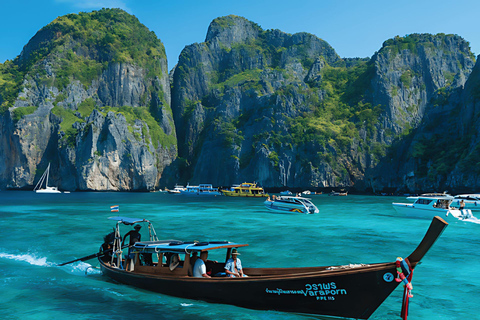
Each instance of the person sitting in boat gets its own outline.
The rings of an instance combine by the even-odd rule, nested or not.
[[[105,252],[104,259],[105,260],[109,262],[110,262],[112,255],[113,244],[115,237],[115,233],[114,231],[104,236],[104,243],[101,245],[100,252]]]
[[[465,203],[463,199],[460,201],[460,206],[459,210],[463,210],[465,207]]]
[[[130,230],[124,237],[122,243],[122,248],[124,245],[125,241],[127,237],[131,237],[129,239],[129,245],[127,257],[126,266],[128,266],[130,262],[131,259],[133,259],[133,254],[131,254],[131,247],[137,242],[141,241],[141,235],[140,233],[141,225],[138,224],[134,226],[134,230]]]
[[[193,276],[196,277],[202,278],[203,277],[207,278],[211,278],[211,276],[207,274],[205,262],[207,261],[208,255],[208,251],[203,251],[205,252],[201,252],[200,258],[196,260],[195,264],[193,268]]]
[[[238,253],[237,249],[233,249],[231,253],[231,258],[227,260],[227,261],[224,268],[226,273],[227,273],[227,277],[247,277],[243,272],[243,270],[240,259],[239,260],[238,255],[240,255],[240,253]]]
[[[197,252],[193,252],[190,258],[190,263],[188,273],[189,276],[192,276],[193,274],[193,267],[195,264],[198,258],[198,254]]]
[[[175,253],[165,253],[166,261],[166,263],[169,267],[170,271],[172,271],[180,265],[181,261],[179,254]]]

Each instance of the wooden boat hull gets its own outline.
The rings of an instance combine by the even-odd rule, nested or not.
[[[347,318],[368,319],[398,285],[397,276],[397,262],[326,267],[282,268],[243,268],[244,272],[250,277],[236,278],[217,277],[207,278],[189,277],[183,267],[175,269],[164,268],[164,265],[140,266],[130,272],[110,266],[99,256],[99,261],[103,274],[119,282],[155,292],[185,298],[202,300],[210,302],[229,304],[252,309],[273,310]],[[414,269],[442,233],[447,225],[443,219],[435,217],[420,244],[406,259],[410,270]],[[211,244],[207,242],[199,245],[202,251],[240,246],[229,242]],[[179,244],[169,241],[158,241],[158,248],[168,248],[167,252],[176,252],[175,246],[180,245],[191,246],[193,244],[183,243]],[[402,314],[408,314],[408,295],[404,295]],[[147,250],[150,245],[146,243],[136,249]],[[179,252],[188,248],[182,246]]]
[[[396,268],[395,263],[378,264],[354,268],[348,272],[343,269],[333,270],[325,270],[325,268],[298,268],[298,273],[292,273],[291,269],[285,269],[286,275],[281,275],[282,269],[275,269],[277,276],[255,277],[256,269],[244,269],[246,273],[253,276],[246,278],[226,278],[222,277],[207,279],[188,277],[161,277],[149,274],[140,274],[128,272],[110,267],[100,260],[102,272],[107,276],[117,281],[144,289],[164,294],[185,298],[202,300],[210,302],[230,304],[253,309],[287,311],[350,318],[367,319],[390,294],[398,285],[394,278],[396,274]]]

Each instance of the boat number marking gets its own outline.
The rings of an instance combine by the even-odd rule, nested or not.
[[[266,294],[289,295],[301,295],[314,297],[318,300],[322,300],[331,301],[335,300],[335,296],[340,295],[346,295],[348,290],[337,288],[336,282],[332,282],[328,283],[310,284],[305,284],[305,289],[297,290],[293,289],[279,289],[281,288],[272,289],[266,288]]]
[[[394,278],[393,274],[391,273],[385,273],[383,276],[384,281],[388,282],[392,282]]]

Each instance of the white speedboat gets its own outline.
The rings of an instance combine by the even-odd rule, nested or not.
[[[186,188],[182,186],[176,185],[175,185],[174,189],[170,190],[171,189],[166,189],[166,191],[170,194],[179,194],[182,192],[180,191],[186,190]]]
[[[222,195],[222,193],[217,189],[219,188],[215,188],[210,184],[199,184],[199,186],[189,186],[188,184],[185,190],[180,190],[181,195],[214,195],[212,196]]]
[[[393,203],[392,205],[397,212],[411,217],[417,217],[430,219],[435,216],[448,217],[448,216],[463,220],[473,217],[471,210],[467,209],[460,210],[451,206],[453,200],[444,196],[419,196],[414,203]]]
[[[48,186],[50,163],[49,163],[44,173],[41,177],[34,189],[35,193],[50,194],[57,194],[62,192],[60,191],[59,191],[57,187],[54,187]],[[45,186],[44,188],[42,187],[44,182],[45,182]]]
[[[460,194],[462,195],[458,195],[454,196],[452,203],[453,206],[460,208],[462,204],[461,202],[463,199],[464,207],[465,209],[478,210],[480,210],[480,194]]]
[[[309,199],[301,197],[287,196],[277,196],[279,197],[268,198],[264,203],[266,208],[272,211],[284,213],[303,213],[308,214],[319,213],[318,209]]]

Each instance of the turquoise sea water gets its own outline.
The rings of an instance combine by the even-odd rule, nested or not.
[[[223,197],[203,197],[172,195],[164,193],[91,193],[75,192],[70,194],[38,195],[33,192],[1,191],[0,197],[0,316],[4,319],[254,319],[320,319],[315,316],[269,311],[259,311],[172,297],[138,289],[111,281],[89,266],[99,266],[95,259],[57,268],[57,264],[97,252],[105,234],[111,231],[114,223],[106,218],[117,214],[110,213],[110,205],[120,205],[120,216],[145,218],[153,222],[160,239],[199,240],[226,240],[251,244],[241,250],[242,265],[252,267],[293,267],[385,262],[394,261],[397,256],[406,257],[414,250],[430,224],[430,220],[415,219],[398,216],[391,206],[392,202],[406,202],[405,198],[350,195],[346,197],[311,196],[321,213],[312,215],[293,215],[272,213],[263,208],[263,199],[246,199]],[[480,297],[480,224],[457,221],[451,223],[414,272],[409,319],[480,319],[479,305]],[[373,315],[370,319],[399,319],[403,291],[400,286]]]

